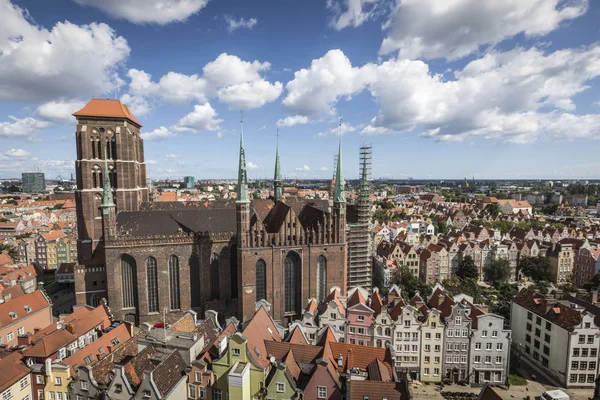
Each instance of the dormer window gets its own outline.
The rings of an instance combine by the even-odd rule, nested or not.
[[[15,312],[9,312],[9,315],[12,320],[18,319],[17,318],[17,313]]]
[[[239,348],[233,348],[233,355],[236,356],[240,356],[240,352],[241,353]]]
[[[25,305],[24,308],[27,313],[30,313],[31,311],[31,307],[29,305]]]

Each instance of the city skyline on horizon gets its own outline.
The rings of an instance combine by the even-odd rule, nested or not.
[[[223,179],[236,176],[239,133],[239,111],[243,109],[249,180],[273,175],[276,133],[280,128],[280,152],[283,177],[326,179],[332,175],[333,157],[337,149],[338,117],[343,116],[344,175],[350,179],[358,177],[358,148],[364,141],[373,144],[373,176],[385,179],[464,179],[600,179],[600,162],[594,162],[600,129],[600,98],[598,94],[600,70],[600,29],[594,24],[600,17],[600,5],[584,0],[509,1],[497,4],[468,0],[440,8],[435,1],[379,0],[333,0],[296,5],[232,0],[181,3],[149,0],[134,13],[125,5],[94,5],[86,0],[59,0],[52,6],[37,0],[0,0],[5,27],[0,29],[0,157],[0,178],[14,177],[37,166],[51,178],[74,172],[75,142],[73,113],[93,97],[119,98],[143,124],[148,172],[154,178],[192,175],[199,179]],[[166,4],[179,4],[165,12],[156,12]]]

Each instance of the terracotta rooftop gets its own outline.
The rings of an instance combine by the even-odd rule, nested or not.
[[[244,337],[248,339],[248,350],[251,355],[261,366],[265,367],[269,365],[269,362],[265,345],[265,341],[275,341],[280,342],[282,338],[273,320],[262,306],[259,309],[245,327],[242,333]]]
[[[364,400],[365,398],[378,399],[401,400],[401,392],[396,382],[385,382],[366,380],[349,380],[348,385],[348,400]]]
[[[123,104],[118,100],[110,99],[104,99],[92,98],[82,109],[72,114],[73,116],[80,117],[95,117],[118,118],[128,119],[135,124],[141,127],[141,123],[135,118],[127,106]]]
[[[336,360],[341,355],[343,362],[342,364],[347,368],[358,368],[363,371],[367,371],[367,366],[373,361],[377,359],[382,360],[388,369],[391,376],[392,374],[391,359],[391,355],[387,349],[343,343],[328,343],[333,356]],[[344,372],[344,367],[338,367],[339,372]]]
[[[0,369],[2,372],[0,375],[0,392],[3,392],[21,379],[30,374],[30,370],[21,360],[21,354],[18,352],[14,352],[10,353],[5,353],[0,356]]]
[[[299,326],[296,326],[289,336],[288,337],[286,341],[293,344],[308,344],[308,342],[304,334],[301,330]]]
[[[17,323],[23,319],[45,308],[49,308],[50,304],[48,300],[40,290],[37,290],[31,293],[18,296],[10,300],[0,304],[0,328],[3,328],[10,324]],[[16,313],[16,318],[13,319],[10,314],[12,312]],[[29,313],[25,308],[30,307]]]

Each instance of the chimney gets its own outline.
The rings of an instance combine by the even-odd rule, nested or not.
[[[591,293],[591,303],[595,305],[598,301],[598,290],[592,290]]]
[[[24,346],[32,344],[30,339],[31,335],[30,333],[27,333],[23,335],[19,335],[17,338],[17,346]]]

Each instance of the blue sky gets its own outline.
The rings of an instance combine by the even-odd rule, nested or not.
[[[91,97],[117,97],[129,105],[144,126],[146,160],[151,177],[235,178],[241,109],[243,113],[249,178],[272,177],[276,131],[279,124],[282,168],[285,177],[317,178],[330,177],[338,138],[338,118],[342,116],[345,175],[350,178],[358,176],[358,147],[365,142],[373,144],[373,176],[391,178],[600,178],[600,163],[596,158],[600,133],[600,3],[583,0],[450,0],[308,0],[304,1],[192,0],[0,0],[0,178],[13,177],[37,166],[50,177],[71,173],[75,156],[74,121],[69,115]]]

